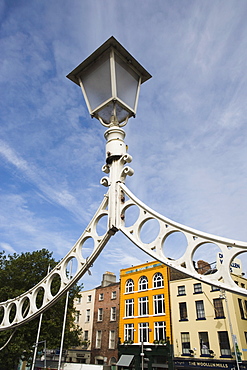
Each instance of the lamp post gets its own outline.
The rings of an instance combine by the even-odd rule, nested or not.
[[[36,342],[34,345],[36,351],[37,353],[37,348],[39,344],[44,343],[44,367],[46,370],[46,340],[44,340],[42,341]],[[36,356],[33,361],[32,368],[34,368],[35,364]]]
[[[110,38],[71,72],[66,76],[73,82],[80,86],[88,108],[91,117],[98,119],[103,126],[108,127],[104,135],[106,140],[106,163],[102,169],[105,173],[109,174],[109,178],[104,176],[101,182],[102,185],[109,187],[109,207],[108,227],[111,233],[115,233],[119,228],[120,224],[119,213],[119,200],[121,196],[118,184],[124,182],[126,176],[134,173],[132,169],[123,165],[132,161],[132,157],[126,153],[126,146],[124,141],[125,133],[122,128],[128,121],[129,117],[135,117],[140,89],[140,85],[152,77],[139,63],[114,37]]]
[[[236,360],[237,370],[240,370],[239,363],[237,347],[237,341],[236,336],[233,332],[232,322],[231,321],[229,309],[228,304],[227,296],[225,291],[223,290],[221,290],[221,293],[220,298],[225,300],[227,312],[227,316],[229,324],[230,331],[234,348],[235,360]]]

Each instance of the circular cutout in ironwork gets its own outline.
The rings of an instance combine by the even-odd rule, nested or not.
[[[246,270],[247,262],[247,252],[244,252],[239,254],[234,258],[232,260],[229,267],[232,280],[234,281],[237,286],[246,290],[247,288],[247,274]],[[244,304],[239,301],[240,315],[241,313],[242,319],[247,319],[247,314],[246,310],[247,306],[245,307],[246,306],[243,307],[244,311],[242,311],[242,307],[240,307]]]
[[[50,285],[50,291],[52,296],[58,295],[56,294],[59,292],[61,285],[61,278],[59,274],[55,273],[52,278],[52,281]]]
[[[81,244],[81,250],[83,258],[86,259],[89,257],[90,257],[94,250],[94,239],[91,237],[87,237]]]
[[[66,263],[66,276],[69,280],[73,278],[75,275],[78,269],[78,262],[76,258],[75,257],[71,257]]]
[[[163,252],[166,258],[169,258],[174,260],[178,259],[183,256],[187,248],[187,241],[186,236],[181,232],[179,231],[175,231],[168,234],[163,243]]]
[[[123,217],[123,219],[125,223],[125,227],[130,227],[134,225],[138,218],[140,213],[139,207],[135,205],[131,205],[125,209],[124,214],[120,217]]]
[[[203,275],[208,275],[217,272],[220,264],[223,263],[223,255],[220,248],[214,243],[210,243],[208,242],[200,245],[195,251],[192,257],[193,262],[195,270],[200,274]]]
[[[4,308],[2,305],[0,308],[0,325],[1,325],[4,318]]]
[[[35,303],[37,308],[38,309],[42,307],[44,298],[44,289],[43,287],[39,287],[37,292],[36,293]]]
[[[158,220],[151,218],[149,219],[147,219],[142,225],[140,231],[140,238],[143,243],[147,244],[151,243],[158,237],[160,230],[160,226]]]
[[[15,319],[17,310],[16,309],[16,304],[14,303],[12,303],[10,307],[9,314],[9,321],[11,324],[14,320]]]
[[[107,228],[108,216],[106,215],[104,215],[100,217],[97,221],[96,227],[96,231],[98,236],[102,236],[107,232]]]
[[[22,302],[21,305],[21,313],[23,318],[25,318],[28,314],[30,307],[30,302],[28,297],[25,297]]]

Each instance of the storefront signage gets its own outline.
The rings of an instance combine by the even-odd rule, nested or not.
[[[183,360],[174,360],[174,365],[175,369],[179,369],[181,368],[188,369],[192,368],[203,369],[207,370],[208,369],[223,369],[236,370],[236,365],[235,361],[231,362],[212,361],[203,361]],[[241,370],[247,369],[247,366],[244,364],[239,364]]]

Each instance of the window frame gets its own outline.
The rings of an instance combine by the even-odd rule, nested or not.
[[[195,301],[196,310],[197,320],[204,320],[206,319],[205,314],[204,301],[202,300],[197,300],[199,301]]]
[[[139,316],[148,316],[149,314],[149,301],[148,296],[144,296],[146,297],[139,297],[138,300],[138,304]]]
[[[101,330],[97,330],[96,333],[96,338],[95,347],[96,349],[100,349],[102,344],[102,332]]]
[[[75,323],[79,323],[80,313],[80,311],[79,310],[75,310],[74,319],[74,321]]]
[[[97,319],[98,322],[102,322],[103,320],[103,308],[98,308]]]
[[[160,315],[165,314],[165,305],[164,294],[158,294],[153,296],[154,315]]]
[[[190,333],[188,332],[181,332],[181,344],[182,352],[182,356],[189,356],[191,355],[190,348],[191,347],[190,344]]]
[[[160,321],[158,322],[154,322],[154,340],[158,341],[161,340],[166,340],[166,322],[164,321]],[[161,337],[160,334],[160,333],[162,333]]]
[[[134,290],[134,283],[133,279],[128,279],[125,284],[125,293],[132,293]]]
[[[111,307],[110,317],[110,321],[116,321],[117,317],[117,314],[116,307]]]
[[[111,349],[115,349],[116,332],[115,330],[114,330],[109,330],[109,339],[108,348]]]
[[[164,286],[164,278],[162,273],[160,272],[156,272],[153,277],[153,287],[154,289],[163,288]]]
[[[229,339],[228,332],[226,331],[218,331],[218,339],[220,351],[221,356],[220,357],[230,358],[232,357],[231,353],[231,349]],[[224,346],[221,345],[225,344],[224,345]]]
[[[180,296],[185,296],[186,294],[186,289],[185,285],[181,285],[176,288],[178,288],[178,292],[177,295]]]
[[[129,323],[124,325],[124,340],[127,341],[134,341],[134,325],[133,323]]]
[[[242,299],[240,298],[238,298],[238,303],[240,314],[240,316],[242,320],[246,320],[247,319],[246,316],[244,308]],[[246,301],[245,302],[246,304]]]
[[[89,339],[89,331],[88,330],[84,330],[83,335],[84,341],[88,341]]]
[[[209,339],[208,332],[198,332],[200,347],[200,356],[203,357],[209,357],[210,355],[210,350]]]
[[[215,319],[225,319],[225,315],[224,311],[223,300],[222,298],[214,298],[213,300],[213,304],[215,315]]]
[[[139,279],[138,283],[138,287],[139,291],[148,290],[148,278],[144,275],[142,275]]]
[[[179,302],[179,317],[180,317],[179,321],[188,321],[188,317],[187,302]]]
[[[133,298],[125,300],[125,317],[133,317],[134,315],[134,299]],[[131,313],[133,314],[130,314]]]
[[[149,323],[147,322],[142,322],[138,324],[139,332],[139,340],[140,344],[141,342],[145,343],[149,343]]]
[[[194,285],[193,283],[194,289],[194,293],[192,294],[198,294],[203,293],[202,288],[202,284],[200,283],[195,283]]]

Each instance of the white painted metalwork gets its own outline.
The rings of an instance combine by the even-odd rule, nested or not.
[[[132,194],[125,184],[126,175],[132,176],[134,172],[127,164],[131,162],[132,158],[126,151],[125,139],[125,131],[114,122],[105,132],[106,144],[106,163],[102,169],[108,176],[102,177],[101,184],[109,188],[99,208],[86,229],[70,251],[47,276],[31,289],[18,297],[0,303],[0,311],[1,317],[0,330],[16,327],[25,323],[36,317],[55,303],[83,276],[93,263],[109,240],[111,236],[119,230],[141,249],[157,260],[198,280],[227,290],[246,295],[246,290],[236,285],[230,274],[230,265],[233,259],[241,253],[247,251],[247,243],[232,240],[201,232],[170,220],[154,211]],[[197,248],[206,243],[214,243],[219,247],[222,253],[222,262],[217,271],[208,275],[200,275],[193,264],[193,255]],[[182,232],[185,236],[188,244],[184,255],[175,261],[166,257],[163,250],[163,245],[168,235],[175,232]],[[140,236],[142,228],[147,220],[156,220],[159,224],[159,234],[151,243],[144,243]],[[136,221],[130,226],[126,227],[126,211],[132,206],[137,207],[139,215]],[[87,258],[83,257],[83,245],[90,237],[93,241],[94,247],[92,253]],[[108,225],[103,235],[99,235],[97,231],[97,225],[103,216],[108,217]],[[54,278],[60,278],[60,288],[56,295],[52,295],[52,282]],[[68,265],[72,259],[76,263],[77,269],[70,280]],[[37,297],[40,291],[43,291],[43,301],[40,308],[37,303]]]
[[[126,72],[133,68],[139,77],[139,81],[135,98],[134,111],[129,109],[124,102],[119,101],[119,107],[122,108],[121,104],[127,109],[128,115],[118,117],[119,112],[116,106],[116,95],[111,96],[111,109],[109,121],[105,122],[99,115],[99,111],[105,107],[109,108],[106,101],[96,108],[98,117],[103,126],[108,128],[105,133],[106,145],[106,162],[102,168],[106,175],[101,180],[101,184],[107,187],[108,191],[101,204],[88,226],[70,251],[45,278],[27,292],[15,298],[0,303],[0,331],[17,327],[35,318],[59,300],[89,269],[111,237],[119,230],[141,249],[157,260],[200,281],[240,294],[246,295],[246,290],[236,285],[230,274],[230,266],[232,262],[239,254],[247,251],[247,243],[232,240],[212,235],[198,231],[170,220],[154,211],[143,203],[131,193],[125,184],[126,177],[133,175],[134,171],[127,164],[131,162],[133,158],[126,152],[125,133],[122,128],[127,122],[129,117],[134,116],[141,82],[145,82],[151,75],[113,38],[111,38],[67,76],[74,82],[83,88],[82,75],[96,59],[98,60],[107,51],[116,49],[116,55],[120,55],[127,65]],[[214,243],[219,249],[221,256],[217,269],[210,270],[211,274],[200,274],[194,264],[193,257],[197,249],[207,245],[207,243]],[[178,232],[183,234],[187,241],[187,247],[182,257],[173,260],[165,255],[164,245],[168,236]],[[145,224],[151,220],[155,220],[159,227],[159,232],[152,242],[146,243],[142,241],[141,232]],[[108,223],[103,235],[98,234],[97,225],[102,217],[107,217]],[[138,211],[138,218],[129,225],[128,211],[133,205]],[[90,238],[94,246],[91,255],[85,257],[83,248]],[[72,261],[76,263],[76,270],[72,278],[68,270],[68,264]],[[52,284],[54,279],[59,279],[60,287],[57,293],[53,293]],[[85,99],[90,109],[90,105],[86,95]],[[113,85],[117,81],[114,76]],[[96,112],[90,110],[91,114]]]

